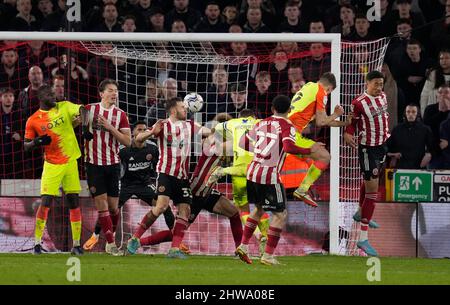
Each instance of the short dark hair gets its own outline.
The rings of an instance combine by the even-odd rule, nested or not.
[[[294,7],[294,6],[300,9],[299,4],[299,2],[298,1],[288,0],[285,5],[284,8],[289,7]]]
[[[396,24],[397,26],[401,24],[410,24],[408,25],[412,26],[412,22],[411,19],[407,18],[401,18],[399,19],[398,19]]]
[[[291,100],[288,96],[284,95],[278,95],[273,99],[272,104],[272,105],[276,112],[279,113],[283,114],[289,112],[291,105]]]
[[[373,71],[368,72],[366,76],[366,81],[371,81],[371,80],[380,78],[384,79],[384,75],[382,74],[383,73],[377,70],[373,70]]]
[[[422,47],[421,42],[416,39],[413,38],[411,39],[407,42],[407,45],[419,45],[419,47]]]
[[[0,96],[1,96],[7,93],[10,93],[14,95],[15,93],[14,89],[13,89],[10,87],[5,87],[7,88],[2,88],[0,91]]]
[[[118,89],[118,84],[115,80],[107,78],[100,82],[99,87],[99,92],[104,92],[107,86],[113,84],[111,85],[115,85]]]
[[[399,4],[405,3],[412,4],[412,0],[396,0],[396,4],[398,5]]]
[[[175,107],[176,107],[176,106],[178,102],[182,102],[183,100],[179,97],[176,97],[172,98],[166,102],[166,108],[165,106],[167,113],[170,113],[170,110]]]
[[[245,92],[246,90],[246,86],[242,83],[238,83],[236,84],[232,84],[230,87],[230,91],[231,93],[236,92]]]
[[[53,91],[53,90],[52,86],[48,84],[44,84],[38,89],[37,94],[38,99],[41,101],[46,98],[49,93]]]
[[[255,117],[255,113],[253,109],[246,109],[248,108],[244,109],[239,112],[239,116],[238,116],[239,118],[244,117]]]
[[[362,12],[358,11],[355,16],[355,22],[356,20],[357,19],[363,19],[368,20],[367,15]]]
[[[139,125],[144,125],[148,126],[147,122],[142,120],[139,120],[135,122],[133,126],[133,130],[134,129]]]
[[[326,72],[321,76],[319,80],[322,82],[326,83],[330,85],[334,88],[336,88],[336,78],[334,74],[330,72]]]

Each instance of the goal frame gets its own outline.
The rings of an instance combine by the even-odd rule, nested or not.
[[[319,42],[331,44],[331,71],[336,77],[337,88],[331,93],[331,110],[339,103],[340,97],[340,88],[341,38],[340,34],[324,33],[270,33],[272,34],[258,33],[216,33],[125,33],[120,33],[76,32],[0,32],[0,40],[7,40],[28,41],[33,40],[56,41],[106,41],[111,42],[118,41],[141,42],[162,42],[166,41],[177,42],[187,41],[196,42],[303,42],[310,43]],[[330,244],[330,254],[339,254],[339,197],[340,183],[339,179],[340,157],[340,137],[339,128],[331,128],[330,133],[330,153],[332,157],[330,164],[330,191],[329,214]]]

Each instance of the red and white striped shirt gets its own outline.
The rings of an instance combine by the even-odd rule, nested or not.
[[[194,196],[202,197],[206,197],[210,194],[212,190],[212,186],[208,187],[206,186],[207,178],[209,177],[209,173],[218,165],[221,159],[217,154],[215,148],[215,144],[208,144],[203,147],[202,154],[198,161],[195,169],[192,175],[191,180],[191,189]]]
[[[171,120],[167,119],[162,122],[162,128],[159,134],[155,135],[158,140],[158,145],[160,153],[159,160],[157,166],[157,172],[167,174],[165,175],[173,176],[179,179],[188,179],[189,165],[191,150],[191,145],[194,127],[194,122],[191,120],[171,122]]]
[[[120,160],[118,155],[120,143],[118,141],[110,132],[106,131],[103,127],[98,125],[98,116],[104,116],[112,126],[118,130],[130,129],[129,121],[125,112],[114,105],[109,109],[104,108],[99,102],[95,104],[91,104],[84,106],[89,113],[89,127],[90,131],[93,135],[93,139],[90,141],[85,141],[85,161],[92,164],[101,166],[108,165],[112,165],[120,163]]]
[[[295,143],[296,130],[293,124],[287,119],[275,116],[272,116],[257,123],[253,129],[246,135],[250,140],[255,142],[254,147],[254,154],[253,159],[248,168],[247,175],[247,179],[256,183],[263,184],[277,184],[281,183],[281,180],[279,172],[283,166],[286,154],[283,148],[283,141],[292,141]]]
[[[388,121],[389,114],[387,110],[388,106],[385,93],[382,93],[380,96],[374,97],[364,93],[352,101],[352,107],[353,117],[352,124],[348,125],[346,129],[346,132],[353,135],[357,128],[358,132],[358,140],[359,144],[367,146],[376,146],[383,145],[390,136],[389,132]]]

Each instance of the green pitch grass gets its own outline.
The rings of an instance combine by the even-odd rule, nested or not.
[[[179,260],[169,259],[160,255],[151,256],[147,255],[141,255],[122,257],[114,257],[103,254],[87,254],[81,257],[81,281],[76,284],[157,284],[161,285],[174,284],[228,284],[232,285],[249,284],[278,284],[282,285],[301,284],[450,284],[450,259],[425,259],[381,258],[381,282],[368,282],[366,275],[370,267],[366,265],[367,258],[355,257],[317,256],[295,257],[281,257],[279,260],[286,265],[280,266],[263,266],[256,259],[252,265],[247,265],[242,262],[231,257],[191,256],[185,260]],[[0,254],[0,284],[75,284],[66,280],[66,274],[69,268],[66,263],[71,256],[67,254],[54,255],[46,254],[37,257],[30,254]]]

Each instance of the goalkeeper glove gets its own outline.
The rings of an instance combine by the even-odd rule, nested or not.
[[[52,140],[51,137],[46,134],[45,135],[38,137],[34,139],[34,145],[37,146],[49,145],[50,144]]]
[[[93,139],[93,135],[89,130],[89,126],[82,126],[82,136],[85,140],[89,141]]]

